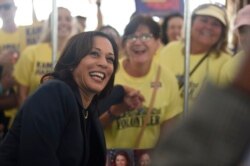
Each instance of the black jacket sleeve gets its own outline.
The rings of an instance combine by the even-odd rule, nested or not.
[[[98,106],[99,114],[100,115],[105,112],[113,105],[121,103],[123,100],[125,93],[123,86],[119,85],[115,85],[117,86],[114,86],[109,96],[105,97],[105,98],[98,102]]]

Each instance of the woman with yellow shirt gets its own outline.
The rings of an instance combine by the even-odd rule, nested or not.
[[[37,89],[40,83],[41,76],[47,73],[52,71],[53,67],[52,66],[52,52],[51,33],[51,29],[47,26],[47,30],[41,43],[31,46],[27,47],[22,53],[19,60],[15,66],[13,74],[18,84],[18,92],[19,104],[22,104],[25,99],[32,93]],[[72,17],[70,11],[67,9],[59,6],[58,11],[58,44],[57,48],[58,54],[63,50],[64,46],[68,40],[72,33]],[[49,20],[50,21],[51,17]]]
[[[192,15],[190,49],[190,69],[189,73],[190,77],[189,88],[189,96],[192,101],[197,95],[201,87],[204,80],[210,79],[217,84],[219,80],[219,75],[222,67],[225,62],[231,58],[230,54],[227,50],[227,38],[229,25],[225,9],[221,6],[213,4],[204,4],[199,6],[194,10]],[[180,88],[182,94],[183,90],[182,88],[184,81],[184,62],[185,58],[184,54],[185,44],[183,41],[176,41],[169,44],[162,49],[160,57],[160,63],[168,67],[172,70],[179,81]]]

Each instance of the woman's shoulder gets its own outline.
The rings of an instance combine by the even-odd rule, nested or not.
[[[66,98],[70,96],[72,97],[74,94],[69,85],[68,85],[64,82],[60,80],[54,79],[50,79],[52,80],[48,80],[41,84],[39,88],[33,93],[33,96],[47,96],[48,98],[59,97],[66,97]]]
[[[40,51],[44,51],[46,48],[46,50],[50,48],[49,44],[47,43],[40,43],[36,44],[30,45],[25,48],[22,53],[32,52],[36,52],[40,50]]]
[[[52,91],[55,90],[70,90],[69,84],[68,86],[64,81],[63,81],[56,79],[50,79],[52,80],[48,80],[43,83],[42,83],[40,88],[52,90]]]
[[[176,41],[173,41],[168,43],[167,45],[163,46],[162,50],[171,49],[178,49],[178,50],[182,48],[183,48],[184,45],[182,41],[180,40]]]

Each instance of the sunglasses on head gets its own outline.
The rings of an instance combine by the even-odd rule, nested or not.
[[[8,3],[0,5],[0,10],[8,10],[14,5],[11,3]]]

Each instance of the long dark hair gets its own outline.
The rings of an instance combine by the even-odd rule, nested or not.
[[[105,34],[101,32],[95,31],[91,31],[87,32],[83,32],[76,35],[71,38],[68,42],[57,63],[53,72],[44,75],[41,79],[41,83],[49,78],[52,78],[61,80],[65,82],[71,86],[77,86],[77,85],[73,77],[73,73],[74,69],[78,66],[82,58],[83,58],[90,53],[91,49],[93,48],[93,44],[94,38],[98,36],[107,38],[111,43],[113,48],[115,59],[113,66],[114,64],[114,70],[112,75],[109,81],[103,91],[98,95],[98,99],[105,97],[111,90],[113,87],[115,75],[118,65],[118,48],[113,38],[112,38]]]

